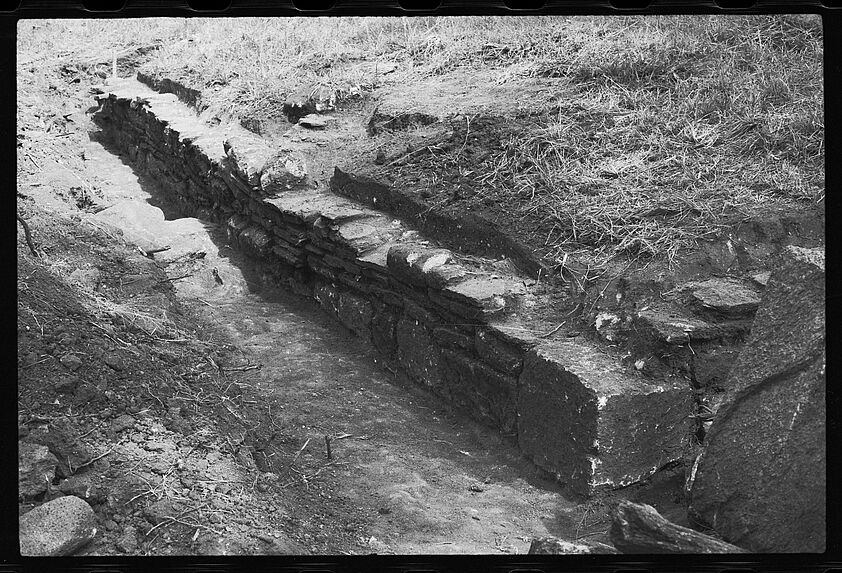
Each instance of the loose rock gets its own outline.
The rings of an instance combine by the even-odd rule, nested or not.
[[[73,354],[66,354],[60,358],[60,362],[66,367],[72,371],[76,371],[81,367],[83,363],[81,359],[77,356]]]
[[[611,542],[623,553],[745,553],[746,550],[693,530],[673,524],[661,516],[652,506],[624,501],[619,504],[616,515],[610,530]]]
[[[323,129],[327,126],[328,122],[325,118],[322,117],[317,114],[310,114],[301,118],[298,123],[303,126],[308,128],[315,129]]]
[[[57,473],[60,477],[67,477],[71,475],[81,466],[91,460],[92,456],[87,447],[81,442],[78,434],[68,418],[59,418],[51,423],[47,430],[39,429],[32,431],[28,437],[29,441],[47,446],[56,457],[59,463]]]
[[[95,515],[92,508],[86,502],[75,496],[64,496],[35,508],[19,518],[21,554],[25,556],[59,556],[71,554],[92,540],[96,534]]]
[[[19,496],[26,498],[36,496],[46,491],[48,485],[54,478],[58,461],[46,446],[29,442],[18,442],[19,477],[18,488]]]
[[[596,542],[584,543],[575,543],[551,537],[540,537],[532,539],[528,554],[550,554],[554,555],[561,554],[615,554],[620,553],[615,548],[608,545]]]
[[[103,360],[109,367],[116,371],[121,371],[125,369],[125,363],[123,359],[119,354],[115,353],[106,354]]]
[[[729,317],[737,317],[750,315],[756,311],[760,302],[760,298],[756,291],[742,281],[731,278],[715,278],[704,281],[685,284],[683,288],[691,293],[692,302],[705,308],[710,309]]]
[[[91,475],[85,474],[77,474],[62,481],[59,485],[59,491],[67,495],[73,495],[93,504],[100,503],[105,499],[104,492],[94,483],[94,479]]]
[[[67,394],[71,394],[75,392],[79,384],[80,380],[77,376],[66,376],[58,379],[54,387],[57,393]]]
[[[112,432],[118,433],[124,430],[133,428],[136,422],[135,418],[127,414],[123,414],[112,421],[110,428]]]
[[[118,540],[116,543],[117,547],[121,552],[131,554],[136,552],[138,548],[137,534],[135,529],[132,527],[127,527],[123,535]]]

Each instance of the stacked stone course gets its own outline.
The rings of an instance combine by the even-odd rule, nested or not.
[[[325,310],[414,380],[480,421],[519,439],[520,448],[574,492],[588,495],[597,487],[622,485],[644,477],[681,455],[692,406],[689,390],[659,386],[614,372],[612,387],[588,379],[587,368],[566,364],[564,357],[540,339],[520,336],[504,326],[525,298],[532,296],[521,277],[495,275],[460,261],[451,251],[436,247],[395,219],[342,197],[311,188],[299,157],[285,151],[274,152],[261,140],[241,131],[233,133],[204,125],[172,95],[156,93],[129,79],[101,96],[97,121],[136,167],[161,183],[187,214],[226,225],[230,244],[260,260],[265,274],[275,282],[314,298]],[[643,448],[628,446],[642,456],[616,455],[635,436],[626,434],[616,420],[635,417],[634,430],[650,442]],[[649,398],[663,392],[674,412],[662,420],[659,412],[647,412]],[[627,394],[636,398],[617,418],[601,407],[618,403],[617,396]],[[616,465],[600,458],[599,440],[611,444]],[[669,426],[665,433],[641,424]]]

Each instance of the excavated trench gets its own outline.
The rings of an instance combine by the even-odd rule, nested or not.
[[[158,93],[133,80],[124,80],[103,92],[95,119],[102,129],[100,161],[115,181],[110,207],[90,217],[121,229],[125,237],[147,252],[169,247],[156,255],[174,281],[178,295],[223,329],[261,368],[256,386],[280,410],[278,416],[311,438],[342,436],[333,451],[346,460],[336,492],[349,503],[380,510],[369,528],[395,552],[489,552],[489,530],[496,550],[525,551],[529,538],[549,534],[572,540],[581,531],[575,520],[581,498],[657,479],[658,472],[692,456],[694,435],[704,428],[696,400],[705,367],[710,377],[734,358],[757,303],[756,290],[747,289],[726,316],[710,305],[719,294],[720,280],[691,283],[671,295],[706,319],[674,316],[666,307],[641,308],[630,325],[608,311],[596,316],[597,334],[609,342],[622,341],[625,354],[557,328],[550,297],[538,282],[486,259],[449,250],[387,213],[356,202],[385,192],[338,171],[329,184],[314,185],[297,171],[303,163],[293,147],[273,153],[262,140],[239,128],[204,125],[175,95]],[[253,437],[254,459],[261,471],[274,471],[272,435]],[[638,357],[676,350],[672,372],[646,371]]]
[[[186,213],[223,224],[228,242],[254,260],[261,279],[310,297],[376,351],[379,361],[518,445],[519,450],[572,494],[586,495],[639,482],[686,455],[693,427],[694,399],[686,380],[675,375],[649,380],[623,366],[620,359],[582,337],[559,335],[548,294],[537,282],[443,248],[395,218],[308,183],[299,154],[291,147],[277,155],[260,139],[237,127],[212,127],[202,123],[174,94],[159,94],[134,80],[124,80],[99,97],[98,123],[132,165],[168,189],[168,197]],[[233,294],[244,292],[247,279],[226,281],[218,267],[210,280]]]
[[[334,323],[315,302],[285,290],[265,287],[262,266],[229,246],[226,226],[187,216],[158,181],[119,158],[120,151],[105,134],[98,134],[87,152],[89,164],[112,183],[103,189],[109,207],[89,216],[94,223],[121,229],[124,238],[150,252],[165,245],[170,249],[155,253],[155,258],[173,280],[178,297],[209,321],[221,326],[250,362],[261,365],[254,383],[281,426],[300,434],[306,448],[323,451],[323,435],[338,436],[332,444],[336,481],[324,508],[311,507],[314,520],[330,520],[331,511],[346,512],[337,522],[358,521],[365,524],[367,549],[384,553],[525,553],[532,538],[550,534],[572,539],[580,532],[577,504],[566,497],[555,484],[544,479],[508,439],[451,411],[428,393],[393,372],[369,346]],[[250,437],[258,470],[272,472],[288,462],[280,454],[291,446],[272,442],[280,438],[268,433]]]
[[[682,502],[683,472],[670,471],[693,459],[713,412],[706,397],[737,354],[752,321],[765,276],[685,280],[627,313],[624,306],[648,298],[626,279],[606,283],[599,294],[617,302],[616,309],[600,302],[589,337],[560,322],[557,302],[523,247],[479,223],[448,228],[449,219],[435,216],[375,180],[335,170],[328,183],[322,150],[318,182],[307,174],[313,158],[293,143],[276,148],[239,126],[210,125],[201,121],[177,93],[160,93],[134,80],[121,80],[100,95],[96,121],[102,129],[100,161],[116,182],[110,207],[90,217],[121,229],[125,237],[165,265],[179,296],[224,330],[259,369],[255,386],[285,424],[311,440],[334,436],[333,455],[340,459],[331,493],[341,501],[333,511],[359,511],[376,550],[410,553],[524,552],[532,538],[549,534],[578,540],[585,518],[605,493],[644,483],[633,497],[661,505],[677,522],[687,519]],[[273,444],[277,436],[255,433],[249,440],[259,471],[272,472],[290,444]],[[747,229],[720,245],[725,263],[754,268],[764,252],[748,253]],[[488,252],[460,251],[459,238],[484,244]],[[162,92],[178,92],[178,85],[155,85]],[[590,541],[608,541],[604,531]]]

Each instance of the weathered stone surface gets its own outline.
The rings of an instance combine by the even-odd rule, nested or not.
[[[268,212],[274,211],[281,214],[281,220],[300,229],[308,230],[320,215],[320,208],[322,204],[322,195],[316,192],[309,191],[305,192],[288,193],[266,197],[261,200]]]
[[[432,249],[423,245],[398,245],[389,250],[387,258],[388,267],[398,278],[412,285],[427,286],[427,280],[426,276],[435,269],[449,263],[452,259],[452,253],[444,249]]]
[[[419,321],[404,317],[396,324],[396,338],[398,349],[398,359],[400,363],[406,370],[410,377],[430,388],[441,395],[445,396],[440,367],[440,352],[431,338],[427,329]]]
[[[226,220],[226,230],[229,241],[235,245],[238,245],[238,239],[240,232],[247,228],[250,223],[249,218],[243,215],[235,214]]]
[[[619,554],[618,550],[606,544],[595,542],[590,542],[586,543],[580,542],[575,543],[552,537],[539,537],[533,539],[529,549],[528,554],[543,554],[547,555],[570,554]]]
[[[171,517],[176,517],[188,508],[186,503],[171,499],[165,498],[153,503],[144,509],[143,515],[146,520],[153,525],[157,525],[167,520]]]
[[[263,229],[257,226],[251,225],[242,230],[238,238],[238,242],[240,249],[254,256],[262,256],[266,254],[271,247],[272,240],[268,233]]]
[[[131,554],[136,553],[138,548],[137,532],[134,527],[128,526],[116,543],[117,549],[124,553]]]
[[[696,518],[714,528],[727,540],[755,552],[823,552],[826,544],[826,363],[824,250],[787,247],[767,286],[749,338],[730,375],[728,398],[720,407],[706,440],[706,446],[692,477],[690,509]]]
[[[259,185],[263,192],[270,195],[287,191],[305,184],[308,172],[305,159],[301,154],[284,152],[270,158],[265,165],[259,178]]]
[[[272,150],[264,143],[258,139],[239,136],[233,136],[226,139],[223,143],[224,150],[232,165],[252,188],[259,188],[263,171],[273,156]]]
[[[372,304],[367,299],[345,292],[340,292],[338,299],[338,317],[341,322],[358,336],[364,340],[369,341],[371,337],[371,325],[373,314]]]
[[[111,421],[110,429],[112,432],[117,433],[127,429],[133,429],[136,423],[135,418],[127,414],[123,414]]]
[[[490,365],[504,373],[514,376],[519,376],[523,363],[523,352],[519,349],[507,343],[492,333],[485,329],[478,329],[476,333],[475,342],[477,354]]]
[[[517,382],[516,378],[502,375],[476,360],[468,358],[454,351],[445,349],[441,352],[444,367],[442,372],[448,394],[453,402],[477,419],[498,429],[505,434],[512,434],[516,431],[517,417],[516,412]]]
[[[316,300],[320,305],[324,309],[336,317],[338,317],[339,311],[339,294],[335,287],[327,283],[319,283],[314,286],[313,295]]]
[[[375,300],[372,302],[373,314],[371,322],[371,330],[372,338],[375,348],[389,357],[394,357],[397,350],[396,333],[396,326],[399,318],[400,310]]]
[[[758,286],[764,289],[768,283],[771,273],[770,271],[764,271],[755,274],[751,276],[752,281]]]
[[[671,461],[679,459],[691,431],[689,416],[695,410],[689,386],[672,388],[652,385],[621,371],[615,361],[577,340],[560,339],[544,342],[525,355],[517,402],[518,422],[518,440],[522,451],[533,458],[536,464],[555,474],[558,481],[577,493],[590,496],[598,487],[618,487],[637,482]]]
[[[317,114],[309,114],[299,119],[298,123],[303,126],[307,128],[314,129],[324,129],[328,124],[328,119],[321,116]]]
[[[716,346],[710,349],[695,349],[692,358],[693,377],[698,388],[708,388],[723,389],[727,388],[727,380],[729,373],[739,354],[739,349],[728,347]]]
[[[426,274],[427,285],[431,288],[436,289],[442,289],[457,284],[466,278],[468,274],[465,268],[460,265],[454,264],[444,264],[431,268]]]
[[[95,478],[89,473],[78,474],[70,477],[62,481],[59,485],[59,490],[66,495],[70,495],[78,497],[90,503],[94,504],[101,503],[105,498],[105,493],[97,483]]]
[[[56,380],[54,387],[56,392],[64,394],[71,394],[75,392],[81,380],[76,376],[64,376]]]
[[[411,299],[407,298],[404,301],[404,311],[409,318],[414,319],[431,328],[440,321],[436,319],[435,315],[427,310],[424,305]]]
[[[470,352],[474,350],[474,338],[466,335],[454,329],[441,327],[437,327],[432,330],[432,335],[435,341],[443,348],[449,348],[458,347]]]
[[[443,297],[458,303],[481,310],[484,315],[497,314],[511,306],[511,302],[519,295],[525,294],[526,290],[522,282],[488,275],[471,277],[456,284],[449,286],[441,291]]]
[[[46,491],[48,483],[51,483],[54,478],[58,461],[46,446],[29,442],[21,441],[18,444],[18,496],[23,497],[34,497]]]
[[[59,462],[57,474],[62,477],[70,476],[81,466],[89,461],[92,457],[89,450],[81,441],[78,433],[68,418],[58,418],[51,423],[47,429],[35,429],[27,437],[28,441],[44,445],[55,455]]]
[[[668,309],[658,308],[650,308],[640,311],[633,317],[632,328],[640,335],[647,332],[653,340],[663,341],[668,344],[679,345],[694,341],[708,341],[722,339],[732,339],[744,334],[750,329],[751,324],[750,320],[734,320],[723,323],[713,323],[694,317],[675,314]]]
[[[387,272],[388,268],[387,261],[388,253],[394,245],[393,243],[386,243],[374,248],[358,258],[358,262],[362,268],[380,272]]]
[[[76,371],[81,367],[83,363],[81,359],[77,356],[73,354],[66,354],[60,358],[60,363],[72,371]]]
[[[658,513],[654,507],[644,504],[637,504],[625,500],[620,502],[610,530],[611,541],[622,553],[641,554],[661,554],[665,553],[700,554],[747,553],[744,549],[685,527],[679,526],[670,522]]]
[[[748,285],[744,281],[732,278],[712,278],[705,281],[686,283],[680,288],[689,294],[693,303],[706,309],[713,310],[727,317],[734,317],[749,316],[757,310],[760,301],[760,297],[755,289]]]
[[[20,531],[19,536],[21,556],[56,556],[69,555],[91,541],[96,534],[96,518],[91,506],[76,496],[63,496],[35,508],[19,518]]]
[[[294,267],[303,267],[306,263],[306,257],[303,250],[276,243],[272,246],[271,250],[272,254],[283,262]]]

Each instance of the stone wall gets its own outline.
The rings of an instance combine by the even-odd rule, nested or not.
[[[96,121],[138,170],[155,177],[181,206],[184,213],[226,225],[230,244],[258,259],[268,278],[315,299],[324,309],[418,383],[480,421],[516,438],[522,450],[573,492],[587,495],[599,488],[631,484],[681,456],[690,428],[688,416],[694,410],[691,394],[685,384],[659,385],[622,371],[619,366],[582,342],[566,341],[561,345],[530,334],[530,328],[513,327],[520,307],[535,298],[521,277],[497,275],[461,261],[450,251],[435,246],[392,217],[326,191],[315,190],[307,179],[304,161],[292,151],[271,151],[262,140],[236,128],[223,129],[206,126],[172,94],[159,94],[131,79],[112,85],[109,93],[100,95]]]

